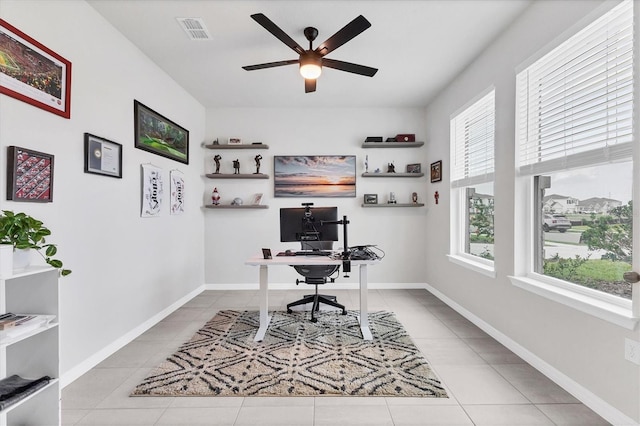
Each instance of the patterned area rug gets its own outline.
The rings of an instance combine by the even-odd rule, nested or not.
[[[263,342],[254,342],[253,338],[259,324],[259,313],[255,311],[221,311],[176,352],[160,365],[132,392],[131,396],[308,396],[329,395],[447,397],[446,391],[402,326],[391,312],[369,312],[370,325],[374,340],[363,341],[360,330],[357,311],[350,311],[344,316],[338,311],[322,311],[316,324],[308,320],[309,312],[272,312],[272,319]]]

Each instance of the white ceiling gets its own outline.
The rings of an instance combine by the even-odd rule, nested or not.
[[[422,107],[468,64],[530,4],[531,0],[434,0],[412,1],[385,0],[363,1],[283,1],[261,0],[246,1],[230,0],[215,1],[197,0],[88,0],[89,4],[144,53],[207,108],[218,107]],[[316,27],[320,33],[313,47],[328,38],[361,13],[372,23],[371,27],[349,42],[326,56],[330,58],[378,68],[378,73],[372,78],[326,68],[318,80],[316,93],[304,94],[304,83],[296,65],[246,72],[242,66],[297,58],[297,54],[249,17],[255,13],[263,13],[304,48],[309,47],[302,30],[308,26]],[[191,41],[175,18],[202,18],[212,36],[211,40]]]

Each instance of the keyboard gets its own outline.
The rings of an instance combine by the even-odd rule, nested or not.
[[[330,251],[324,251],[310,250],[306,250],[304,251],[299,251],[295,252],[296,257],[297,256],[328,256],[332,254],[332,252]]]

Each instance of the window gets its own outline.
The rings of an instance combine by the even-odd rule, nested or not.
[[[532,259],[527,273],[543,277],[548,282],[575,291],[597,297],[591,290],[627,299],[631,299],[631,285],[622,281],[622,273],[631,270],[632,225],[633,107],[634,78],[633,37],[633,2],[628,0],[621,3],[517,75],[517,102],[518,136],[517,159],[520,178],[531,180],[532,198],[530,251]]]
[[[494,174],[495,93],[493,89],[451,119],[451,164],[452,222],[453,226],[451,248],[452,255],[457,256],[492,267],[494,256],[494,190],[493,186]]]

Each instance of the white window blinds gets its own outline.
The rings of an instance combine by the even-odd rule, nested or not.
[[[451,187],[462,187],[480,183],[494,181],[494,144],[495,122],[495,91],[491,90],[488,94],[451,119]]]
[[[517,75],[518,150],[519,154],[518,162],[520,174],[535,174],[595,164],[630,157],[632,152],[633,92],[633,1],[626,0]]]

